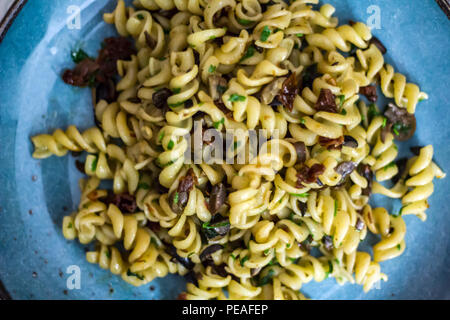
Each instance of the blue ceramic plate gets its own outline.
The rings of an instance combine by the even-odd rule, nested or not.
[[[174,299],[184,287],[183,279],[175,276],[159,279],[146,286],[134,288],[108,272],[86,262],[83,247],[76,242],[65,241],[61,233],[62,217],[75,209],[79,198],[77,181],[80,177],[72,157],[50,158],[44,161],[32,160],[30,136],[74,124],[83,129],[93,125],[93,118],[90,91],[65,85],[59,77],[63,68],[71,67],[70,50],[81,46],[91,55],[95,55],[103,38],[116,34],[112,28],[101,21],[102,13],[113,10],[115,1],[99,0],[33,0],[26,4],[12,25],[0,46],[0,277],[13,299]],[[416,134],[408,145],[434,144],[435,159],[445,171],[450,172],[449,133],[449,92],[450,22],[434,1],[412,0],[381,1],[335,0],[330,2],[337,8],[337,15],[343,23],[350,19],[366,22],[378,7],[381,16],[380,28],[372,31],[388,48],[387,60],[430,95],[430,99],[419,104],[417,112],[418,126]],[[307,296],[320,299],[421,299],[450,298],[449,240],[450,236],[449,202],[450,178],[436,181],[427,220],[424,224],[413,216],[407,216],[406,251],[400,258],[381,263],[383,271],[389,275],[389,280],[367,294],[357,285],[338,286],[331,278],[324,282],[306,284],[302,289]],[[66,283],[68,277],[67,268],[72,265],[79,265],[81,272],[81,289],[68,290]],[[81,29],[68,29],[66,22],[70,14],[70,4],[81,8]],[[388,208],[395,208],[399,203],[387,202]],[[406,152],[408,147],[402,146],[401,151]]]

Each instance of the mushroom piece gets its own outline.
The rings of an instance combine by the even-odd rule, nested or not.
[[[392,125],[391,130],[396,140],[405,141],[409,139],[413,136],[416,129],[416,119],[414,115],[409,113],[406,109],[400,108],[394,104],[389,103],[385,112],[384,111],[384,115]]]
[[[342,176],[341,182],[343,180],[354,171],[356,167],[356,163],[355,163],[351,161],[343,161],[345,162],[341,162],[335,169],[336,172]]]
[[[219,183],[219,184],[213,186],[211,192],[209,200],[209,209],[211,213],[215,214],[221,207],[225,202],[227,196],[226,189],[225,185],[223,183]]]
[[[347,135],[344,136],[344,141],[343,146],[344,146],[352,148],[358,148],[358,143],[356,139],[351,136]]]
[[[230,228],[230,223],[228,219],[224,217],[219,214],[216,214],[211,220],[210,222],[204,223],[203,223],[202,227],[202,231],[208,240],[217,240],[224,237],[229,232]]]
[[[294,72],[287,78],[283,81],[281,88],[279,92],[278,99],[283,105],[287,110],[292,111],[295,98],[299,93],[300,91],[297,78],[296,73]]]
[[[227,80],[224,78],[220,76],[216,75],[213,75],[208,78],[209,90],[210,95],[213,100],[215,101],[220,99],[227,86]]]
[[[217,251],[218,251],[224,248],[222,245],[218,244],[214,244],[205,248],[199,256],[201,261],[205,261],[209,259],[210,259],[211,255]]]
[[[319,111],[323,111],[333,113],[337,113],[338,111],[335,100],[336,98],[335,96],[330,89],[326,89],[322,88],[319,95],[318,99],[315,105],[316,110]]]
[[[307,151],[305,143],[301,141],[298,141],[293,144],[293,145],[296,151],[297,157],[297,163],[303,163],[306,161],[307,155]]]
[[[280,77],[265,86],[261,93],[260,98],[261,96],[261,102],[268,105],[272,103],[275,98],[279,93],[282,87],[283,83],[286,79],[286,77]]]
[[[188,258],[184,258],[178,255],[177,250],[172,244],[166,244],[166,248],[165,251],[176,261],[183,265],[186,269],[191,270],[194,268],[195,264]]]

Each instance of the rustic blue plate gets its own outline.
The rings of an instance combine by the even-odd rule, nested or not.
[[[103,38],[114,34],[114,29],[101,21],[101,13],[113,10],[114,1],[100,0],[56,0],[51,1],[33,0],[25,5],[0,45],[0,278],[12,298],[20,299],[174,299],[184,286],[183,278],[172,276],[156,280],[149,285],[138,288],[130,286],[117,277],[86,262],[83,247],[75,242],[66,241],[61,234],[62,217],[75,209],[79,198],[77,180],[81,177],[74,165],[73,157],[53,158],[42,161],[32,160],[30,136],[74,123],[83,130],[94,124],[89,90],[73,88],[64,84],[59,77],[63,69],[71,66],[70,49],[81,47],[94,56]],[[381,27],[372,31],[388,48],[387,59],[412,82],[420,84],[421,88],[430,95],[430,99],[419,104],[417,114],[418,130],[409,145],[433,144],[435,148],[435,160],[448,172],[450,168],[449,127],[449,112],[445,110],[450,103],[448,85],[450,46],[450,22],[435,2],[418,0],[376,1],[330,1],[337,9],[337,16],[343,21],[350,19],[376,23],[371,16],[379,10]],[[308,297],[323,299],[448,299],[450,279],[449,256],[450,222],[447,202],[450,179],[435,182],[435,191],[430,200],[429,218],[424,224],[412,215],[407,217],[406,251],[401,257],[381,264],[383,271],[389,275],[389,281],[366,295],[358,285],[339,286],[331,279],[321,283],[310,283],[302,289]],[[66,271],[70,265],[79,265],[81,272],[81,288],[69,290],[66,283],[69,275]],[[72,11],[77,5],[81,10],[81,29],[68,29],[66,21]],[[399,204],[389,201],[388,206],[392,208]]]

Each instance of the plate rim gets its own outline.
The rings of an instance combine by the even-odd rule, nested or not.
[[[0,22],[0,43],[1,43],[15,19],[24,6],[28,1],[29,0],[15,0],[9,8],[7,12],[3,18]]]
[[[4,16],[0,21],[0,44],[1,44],[7,33],[18,15],[24,7],[28,2],[28,0],[15,0],[11,5]],[[450,20],[450,0],[435,0],[435,1],[446,16]],[[12,296],[9,293],[5,286],[2,282],[0,277],[0,300],[13,300]],[[325,2],[327,0],[321,0]]]

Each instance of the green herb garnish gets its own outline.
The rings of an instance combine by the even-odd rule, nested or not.
[[[395,162],[392,162],[390,163],[384,167],[384,171],[388,170],[389,168],[394,167],[396,166]]]
[[[238,22],[242,25],[248,25],[252,22],[251,20],[243,19],[238,19]]]
[[[345,95],[339,95],[338,97],[339,99],[340,107],[342,107],[344,102],[345,102]]]
[[[173,88],[172,91],[174,94],[177,94],[181,92],[181,88]]]
[[[303,33],[299,33],[295,35],[300,38],[304,36],[304,34]]]
[[[264,255],[267,256],[269,255],[270,251],[270,249],[267,249],[263,251]]]
[[[71,222],[70,222],[67,227],[67,228],[71,229],[73,226]]]
[[[218,85],[217,86],[217,91],[222,94],[226,91],[227,87],[226,86]]]
[[[336,199],[335,198],[334,205],[334,216],[338,215],[337,214],[338,208],[338,203]]]
[[[157,240],[153,237],[151,237],[151,243],[155,245],[154,246],[158,248],[159,246]]]
[[[246,256],[240,260],[240,264],[243,268],[245,262],[248,260],[249,260],[249,256]]]
[[[174,142],[171,140],[170,140],[167,146],[168,149],[171,150],[172,150],[174,146]]]
[[[172,107],[177,107],[184,104],[185,102],[186,101],[182,101],[174,104],[169,104],[169,107],[174,108]]]
[[[133,276],[139,279],[140,280],[144,280],[144,277],[135,273],[131,272],[128,268],[127,272],[127,276]]]
[[[86,52],[84,50],[80,49],[79,50],[71,52],[71,57],[73,61],[73,62],[77,63],[77,64],[85,59],[90,58]]]
[[[163,130],[159,135],[158,140],[160,143],[164,137],[165,134]]]
[[[217,121],[213,123],[214,128],[217,129],[218,129],[221,124],[223,125],[225,120],[223,117],[220,121]]]
[[[98,162],[98,156],[95,156],[95,159],[92,161],[91,166],[91,170],[92,172],[96,170]]]
[[[300,194],[290,193],[291,196],[300,197],[304,198],[309,196],[309,193],[302,193]]]
[[[400,252],[401,248],[401,245],[399,244],[398,243],[397,248]]]
[[[176,204],[178,203],[179,199],[179,193],[177,192],[176,191],[173,199],[173,203]]]
[[[403,123],[398,122],[393,125],[392,130],[396,135],[400,135],[400,133],[405,133],[409,131],[411,129],[410,126],[402,124]]]
[[[136,17],[140,20],[144,20],[145,17],[141,14],[137,14]]]
[[[230,225],[230,223],[228,222],[224,222],[216,224],[215,224],[211,226],[209,222],[206,222],[202,224],[202,228],[207,229],[213,229],[219,227]]]
[[[263,30],[262,31],[260,36],[260,40],[263,42],[267,41],[271,33],[271,31],[269,27],[268,26],[264,26]]]
[[[341,114],[345,116],[346,114],[347,116],[347,111],[344,109],[342,109],[341,112]]]
[[[243,57],[240,59],[240,63],[241,62],[246,59],[252,57],[254,54],[256,49],[255,48],[253,45],[250,45],[247,50]]]
[[[216,69],[216,66],[214,65],[210,65],[208,71],[210,73],[214,73]]]
[[[385,128],[387,124],[387,118],[385,117],[383,117],[382,128]]]
[[[150,189],[150,185],[144,182],[142,182],[138,184],[138,190],[139,188],[143,189],[148,190]]]
[[[268,265],[271,266],[279,263],[278,262],[278,261],[276,257],[274,258],[270,261]]]
[[[269,283],[272,279],[275,274],[275,271],[272,269],[270,269],[266,275],[260,279],[259,284],[259,286],[263,286]]]
[[[303,118],[301,118],[300,121],[301,124],[305,124],[305,119]]]
[[[228,100],[232,102],[241,101],[245,101],[246,99],[246,97],[235,93],[233,93],[229,98]]]
[[[375,103],[374,105],[373,103],[369,105],[369,108],[367,113],[369,118],[370,119],[371,119],[376,116],[380,115],[380,113],[377,109]]]

